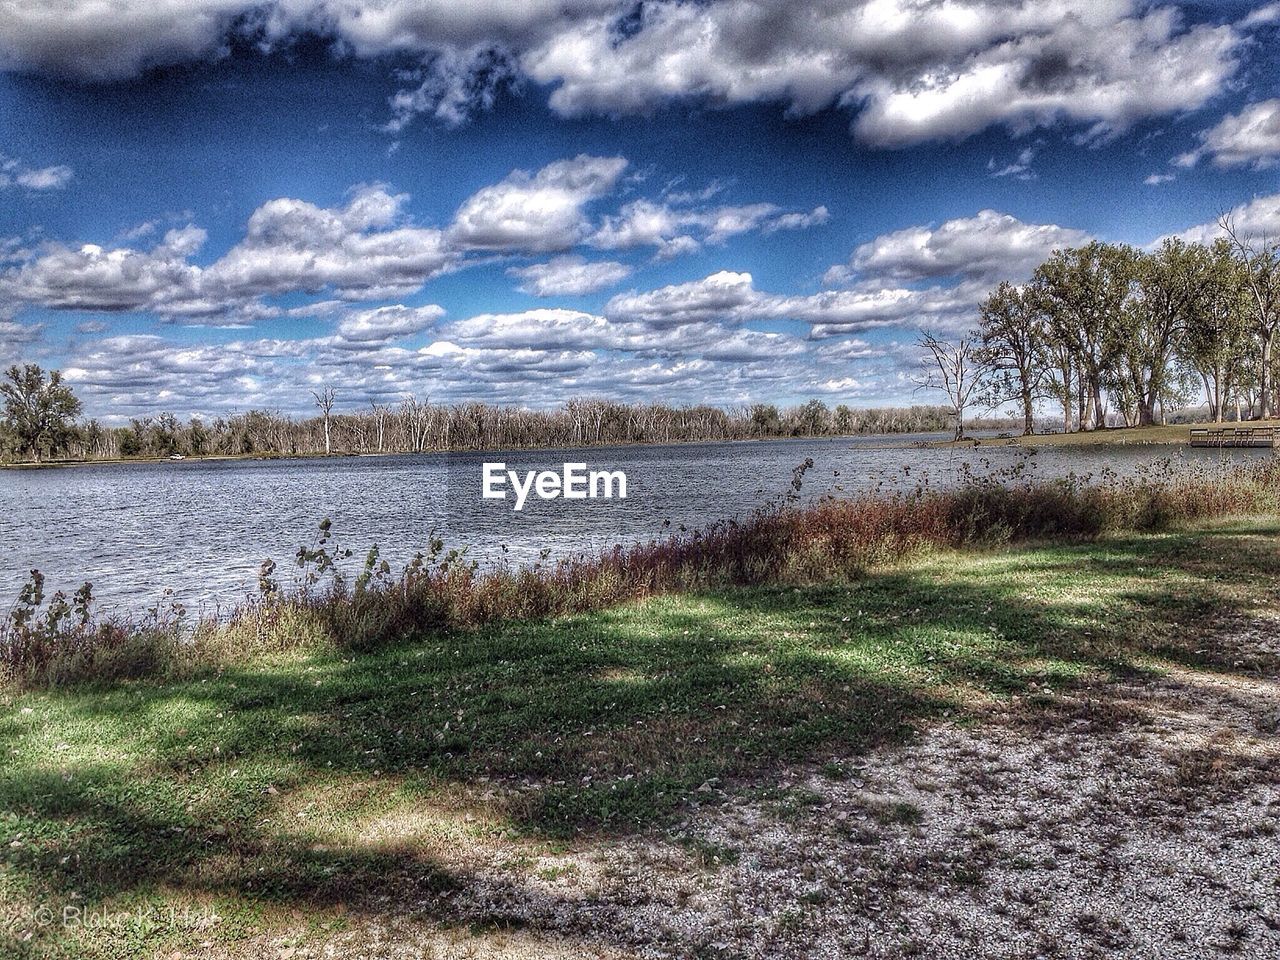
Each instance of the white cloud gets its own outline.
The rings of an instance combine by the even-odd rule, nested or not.
[[[338,335],[346,340],[362,343],[378,343],[419,333],[432,327],[445,313],[444,309],[436,304],[413,308],[402,305],[393,305],[348,314],[338,325]]]
[[[565,296],[580,296],[616,285],[632,273],[632,267],[616,261],[588,261],[576,254],[552,258],[549,262],[509,269],[508,274],[522,280],[518,290],[538,297]]]
[[[518,313],[500,314],[482,314],[451,324],[444,333],[450,341],[478,347],[483,346],[510,349],[592,349],[619,346],[619,338],[613,326],[603,317],[584,312],[562,309],[537,309]]]
[[[734,326],[753,321],[792,320],[810,323],[814,337],[834,336],[905,323],[915,324],[927,318],[934,326],[945,327],[961,322],[987,291],[986,283],[978,281],[919,289],[878,285],[800,295],[778,295],[756,290],[751,274],[722,271],[700,280],[668,286],[642,293],[632,292],[614,297],[604,307],[605,316],[614,322],[642,324],[650,330],[665,330],[691,324],[712,324]]]
[[[40,168],[32,167],[17,159],[0,154],[0,189],[18,187],[33,191],[44,191],[64,188],[73,178],[73,171],[70,166],[58,164]]]
[[[1237,24],[1185,26],[1174,6],[1154,7],[1145,0],[1043,0],[825,0],[799,5],[782,0],[721,0],[715,3],[613,0],[381,0],[376,5],[349,0],[88,0],[0,0],[0,68],[103,81],[133,76],[149,66],[215,58],[226,53],[234,37],[271,51],[307,34],[331,37],[342,51],[358,57],[417,56],[422,66],[392,100],[389,129],[398,130],[420,113],[454,124],[489,103],[506,80],[530,79],[549,88],[551,108],[564,115],[648,113],[675,100],[719,105],[778,101],[792,113],[809,113],[837,103],[857,113],[854,129],[867,142],[890,146],[967,135],[996,124],[1017,132],[1066,120],[1101,136],[1141,119],[1199,107],[1233,79],[1250,32],[1275,22],[1274,5],[1256,10]]]
[[[533,175],[517,169],[500,183],[479,190],[459,208],[449,232],[450,241],[463,248],[546,252],[570,249],[584,238],[590,228],[584,210],[588,203],[610,193],[628,164],[623,157],[593,157],[585,154],[548,165]]]
[[[997,164],[993,157],[988,164],[988,169],[991,177],[996,178],[1009,177],[1024,181],[1036,179],[1036,175],[1031,166],[1037,153],[1037,147],[1033,145],[1020,151],[1015,160],[1002,166]]]
[[[604,217],[598,229],[589,239],[591,245],[603,249],[624,249],[649,246],[656,247],[663,258],[696,251],[703,242],[718,245],[737,235],[758,230],[765,233],[789,229],[804,229],[826,223],[830,217],[825,205],[808,212],[785,212],[773,203],[684,207],[668,198],[667,202],[640,199],[626,204],[617,214]]]
[[[856,249],[848,264],[830,268],[825,278],[830,284],[844,282],[855,274],[873,274],[907,282],[943,277],[981,278],[992,281],[1023,278],[1054,249],[1078,246],[1089,241],[1088,235],[1082,231],[1050,224],[1027,224],[1010,215],[991,210],[983,210],[973,217],[950,220],[938,226],[915,226],[882,235]]]
[[[35,250],[18,267],[0,275],[0,291],[16,300],[62,309],[150,310],[167,317],[223,317],[236,311],[250,319],[273,314],[256,303],[258,297],[292,292],[332,290],[345,299],[377,299],[414,293],[430,278],[454,268],[458,255],[449,249],[440,230],[404,223],[402,208],[407,196],[389,194],[383,186],[357,188],[345,206],[328,210],[302,200],[282,198],[265,203],[250,216],[244,239],[205,269],[189,261],[204,245],[206,232],[194,224],[170,230],[153,249],[49,244]]]
[[[1256,170],[1272,167],[1280,160],[1280,99],[1272,99],[1248,105],[1238,113],[1226,116],[1215,126],[1198,134],[1201,143],[1192,150],[1174,158],[1173,164],[1183,167],[1194,167],[1202,158],[1209,157],[1217,167],[1228,168],[1249,166]]]
[[[1280,237],[1280,193],[1257,197],[1228,211],[1229,216],[1237,232],[1243,237],[1265,237],[1273,240]],[[1189,242],[1209,243],[1224,234],[1216,219],[1184,230],[1175,235]]]
[[[643,293],[634,291],[613,297],[605,307],[605,314],[612,320],[643,323],[652,328],[661,329],[702,321],[734,321],[759,300],[750,274],[721,271],[701,280],[667,286]]]
[[[378,299],[415,292],[429,279],[454,267],[456,259],[440,230],[402,222],[407,194],[392,195],[381,184],[356,188],[345,207],[330,209],[288,197],[266,202],[251,215],[244,239],[209,267],[203,282],[213,296],[250,297],[301,290],[316,291],[331,289],[346,299]]]
[[[1152,173],[1145,178],[1143,183],[1148,186],[1159,186],[1172,181],[1176,179],[1176,175],[1172,174]]]
[[[19,301],[35,302],[53,308],[109,311],[150,308],[160,310],[171,301],[196,296],[201,272],[186,259],[205,240],[204,230],[190,226],[170,231],[158,245],[148,251],[120,248],[108,249],[90,243],[74,248],[54,243],[39,249],[34,258],[0,277],[0,293]]]
[[[1079,15],[1067,15],[1060,4],[1045,4],[1047,22],[1037,29],[988,45],[959,64],[933,66],[902,83],[882,76],[867,81],[859,88],[868,101],[853,127],[862,140],[885,146],[904,146],[925,140],[961,138],[998,124],[1017,134],[1065,120],[1087,126],[1086,138],[1093,141],[1124,130],[1143,117],[1166,115],[1199,107],[1221,91],[1236,71],[1243,35],[1231,26],[1199,25],[1183,30],[1177,10],[1163,7],[1138,16],[1136,4],[1101,3],[1075,8]]]

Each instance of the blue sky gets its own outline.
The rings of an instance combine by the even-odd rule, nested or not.
[[[29,360],[65,370],[92,414],[110,420],[165,410],[213,415],[258,406],[302,413],[315,386],[333,384],[344,407],[412,394],[547,406],[578,394],[728,404],[821,397],[832,404],[912,402],[916,330],[964,331],[983,294],[1003,278],[1020,281],[1048,251],[1096,237],[1144,245],[1167,233],[1206,238],[1217,214],[1231,209],[1249,230],[1280,230],[1280,97],[1275,69],[1277,4],[1017,3],[1007,0],[825,0],[800,7],[770,0],[632,4],[592,0],[441,4],[179,0],[119,5],[108,17],[86,0],[0,0],[0,362]]]

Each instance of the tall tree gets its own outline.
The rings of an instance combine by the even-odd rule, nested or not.
[[[1079,386],[1079,422],[1081,429],[1105,427],[1104,387],[1115,362],[1115,350],[1121,340],[1116,333],[1130,288],[1136,255],[1132,248],[1093,241],[1084,247],[1054,252],[1033,274],[1032,285],[1037,304],[1044,310],[1050,335],[1068,350],[1076,367]]]
[[[1114,323],[1109,325],[1109,334],[1113,339],[1108,352],[1115,360],[1115,368],[1109,372],[1117,392],[1128,398],[1133,406],[1125,415],[1137,426],[1154,425],[1156,407],[1161,398],[1175,394],[1175,373],[1172,362],[1181,331],[1192,315],[1197,299],[1201,296],[1207,267],[1201,252],[1204,248],[1176,239],[1166,239],[1155,252],[1140,254],[1132,251],[1128,264],[1131,275],[1130,290]]]
[[[1246,371],[1252,338],[1248,322],[1250,308],[1241,267],[1227,239],[1217,239],[1211,247],[1198,246],[1193,249],[1200,260],[1197,294],[1188,306],[1188,314],[1183,324],[1178,349],[1184,360],[1201,377],[1211,419],[1217,423],[1223,420],[1226,405],[1238,396]]]
[[[74,422],[81,412],[81,402],[63,382],[60,371],[52,371],[47,375],[37,364],[28,364],[10,367],[0,388],[0,394],[4,399],[4,422],[8,433],[12,436],[19,455],[33,459],[37,462],[62,450],[74,435]]]
[[[1223,215],[1218,223],[1239,257],[1245,288],[1249,295],[1251,327],[1260,347],[1258,367],[1258,404],[1257,417],[1267,420],[1272,410],[1273,372],[1274,347],[1280,327],[1280,243],[1266,236],[1254,237],[1239,229],[1230,215]]]
[[[950,410],[955,419],[955,440],[963,440],[965,412],[983,388],[987,371],[982,361],[977,337],[973,335],[966,336],[953,343],[939,338],[927,332],[922,332],[918,344],[924,352],[921,375],[916,380],[918,389],[929,389],[941,391],[947,399]]]
[[[1023,435],[1034,434],[1034,406],[1044,379],[1043,361],[1045,336],[1043,319],[1033,294],[1021,290],[1008,282],[1003,282],[984,301],[980,309],[981,325],[982,359],[993,373],[989,381],[991,406],[1015,400],[1020,405],[1024,420]]]

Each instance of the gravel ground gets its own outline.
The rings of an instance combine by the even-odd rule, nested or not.
[[[1205,656],[1224,662],[1222,669],[1180,668],[1162,675],[1005,705],[978,723],[929,727],[904,746],[783,771],[764,782],[704,785],[702,802],[674,831],[559,850],[528,846],[514,867],[511,843],[471,850],[464,855],[470,882],[446,899],[364,917],[327,944],[290,952],[289,957],[714,957],[755,958],[918,957],[1123,957],[1127,958],[1280,957],[1280,630],[1275,620],[1235,624]],[[259,945],[269,957],[281,941]]]

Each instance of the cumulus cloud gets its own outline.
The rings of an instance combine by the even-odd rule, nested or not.
[[[193,225],[172,229],[152,249],[52,244],[35,249],[19,267],[0,275],[0,291],[16,300],[62,309],[97,310],[150,310],[167,317],[223,316],[238,311],[250,319],[273,313],[256,305],[256,298],[290,292],[331,290],[345,299],[377,299],[413,293],[431,278],[455,267],[457,255],[446,245],[442,231],[403,222],[404,195],[392,195],[381,185],[356,189],[344,206],[330,210],[302,200],[283,198],[264,203],[250,217],[244,238],[205,269],[192,263],[190,258],[203,248],[207,232]]]
[[[632,292],[614,297],[604,307],[605,316],[618,323],[640,323],[653,330],[663,330],[697,323],[733,326],[755,321],[792,320],[808,323],[814,336],[823,337],[858,332],[926,318],[939,327],[948,326],[976,304],[988,287],[977,281],[922,289],[876,285],[811,294],[781,295],[756,290],[751,274],[722,271],[696,281],[668,286],[645,292]]]
[[[429,279],[451,268],[456,260],[441,230],[402,223],[406,194],[392,194],[380,184],[356,189],[345,206],[328,210],[302,200],[283,198],[266,202],[251,215],[244,239],[209,268],[203,282],[214,296],[249,297],[299,290],[316,291],[331,289],[347,299],[376,299],[412,293]]]
[[[857,274],[873,274],[908,282],[954,276],[992,280],[1017,279],[1025,276],[1053,250],[1086,244],[1090,237],[1082,231],[1050,224],[1028,224],[1010,215],[991,210],[982,210],[975,217],[954,219],[937,226],[915,226],[882,235],[856,249],[848,264],[832,267],[824,277],[828,283],[842,283]]]
[[[508,349],[594,349],[620,346],[619,337],[610,323],[604,317],[584,312],[564,309],[537,309],[509,314],[482,314],[451,324],[444,333],[449,341],[476,347],[496,347]]]
[[[617,261],[588,261],[578,255],[567,255],[553,258],[547,262],[509,269],[508,274],[521,280],[518,290],[538,297],[567,296],[580,296],[616,285],[632,273],[632,268]]]
[[[642,293],[634,291],[616,296],[607,303],[604,313],[611,319],[623,322],[640,322],[657,329],[704,321],[735,321],[759,299],[750,274],[722,271],[697,281],[671,285]]]
[[[0,276],[0,293],[19,301],[34,302],[52,308],[115,311],[150,308],[161,311],[171,301],[197,296],[201,270],[188,262],[189,255],[199,249],[205,239],[205,231],[192,226],[169,231],[158,245],[147,251],[124,248],[109,249],[91,243],[75,248],[59,244],[46,245],[18,268]]]
[[[1178,10],[1162,7],[1141,15],[1137,4],[1103,2],[1067,10],[1062,4],[1024,5],[1043,8],[1044,20],[1038,27],[987,46],[961,62],[932,68],[903,83],[879,76],[861,86],[868,103],[853,127],[862,140],[885,146],[902,146],[930,139],[964,137],[990,126],[1001,125],[1018,134],[1065,119],[1087,127],[1083,139],[1096,140],[1123,131],[1143,117],[1166,115],[1199,107],[1222,90],[1236,71],[1244,35],[1234,26],[1199,25],[1184,29]],[[997,13],[995,4],[987,4],[988,13]]]
[[[640,199],[627,204],[615,215],[606,216],[588,242],[601,249],[623,249],[654,246],[664,258],[695,251],[705,242],[718,245],[737,235],[758,230],[767,233],[788,229],[802,229],[826,223],[830,217],[825,205],[808,212],[785,212],[772,203],[691,207],[683,207],[674,203]]]
[[[379,343],[416,334],[431,328],[446,312],[438,304],[412,308],[400,304],[352,313],[343,318],[338,327],[338,335],[345,340],[361,343]]]
[[[150,223],[121,235],[115,245],[48,243],[30,248],[8,240],[0,249],[0,292],[16,301],[69,310],[150,311],[169,321],[211,325],[248,324],[275,317],[331,312],[343,301],[393,299],[413,294],[433,278],[486,258],[487,253],[514,254],[565,250],[582,245],[613,248],[655,245],[663,256],[697,249],[704,243],[719,244],[743,232],[806,228],[827,221],[826,207],[788,212],[772,204],[697,206],[698,200],[632,201],[616,214],[593,220],[588,206],[613,192],[628,164],[624,158],[582,155],[550,164],[533,173],[519,170],[465,199],[447,229],[416,224],[407,211],[409,197],[380,184],[356,186],[339,206],[325,207],[300,198],[276,197],[252,211],[241,240],[205,266],[193,262],[207,238],[204,230],[193,224],[171,230],[149,248],[143,244],[155,228]],[[566,253],[543,262],[509,269],[524,291],[540,297],[581,295],[615,285],[631,273],[631,267],[614,260],[593,261]],[[268,304],[268,298],[297,293],[325,296],[322,302],[285,308]]]
[[[1249,167],[1259,170],[1275,166],[1280,157],[1280,99],[1272,99],[1248,105],[1238,113],[1226,116],[1217,125],[1197,135],[1200,142],[1196,148],[1174,158],[1173,164],[1183,167],[1193,167],[1203,158],[1209,157],[1215,165],[1222,168]]]
[[[517,169],[500,183],[479,190],[459,208],[449,231],[450,241],[463,248],[497,250],[556,251],[569,249],[583,239],[589,230],[585,206],[611,192],[628,163],[623,157],[597,157],[585,155],[553,163],[532,174]]]
[[[343,0],[129,0],[108,4],[87,0],[0,0],[0,67],[98,81],[131,77],[147,67],[221,57],[235,37],[270,51],[305,35],[328,37],[340,51],[359,57],[416,56],[422,65],[391,103],[391,130],[422,113],[452,124],[490,103],[503,82],[527,79],[550,89],[550,107],[562,115],[647,113],[676,100],[717,105],[778,102],[794,113],[809,113],[837,103],[856,114],[853,130],[866,142],[895,147],[927,139],[962,137],[996,124],[1018,132],[1064,120],[1084,126],[1094,138],[1123,129],[1138,119],[1196,108],[1223,89],[1236,73],[1250,33],[1275,22],[1268,5],[1235,24],[1185,25],[1177,9],[1136,0],[1100,0],[1087,4],[1055,0],[823,0],[798,6],[785,0],[721,0],[715,3],[613,0],[490,0],[465,4],[442,0],[385,0],[375,5]]]

